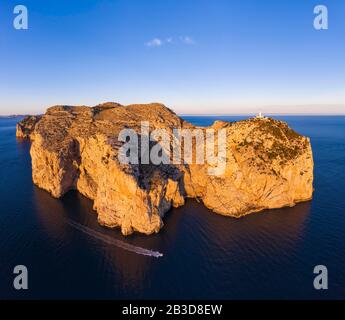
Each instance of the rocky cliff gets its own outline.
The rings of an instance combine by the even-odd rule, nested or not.
[[[297,202],[310,200],[313,192],[313,158],[309,139],[294,132],[286,123],[268,118],[254,118],[233,123],[216,121],[210,128],[197,128],[179,118],[175,113],[161,104],[135,105],[124,106],[114,103],[107,103],[90,108],[85,106],[57,106],[49,108],[44,116],[38,119],[26,118],[17,125],[17,136],[31,138],[32,176],[35,184],[48,191],[56,198],[62,197],[68,191],[74,189],[93,200],[99,223],[109,227],[120,227],[123,234],[128,235],[135,231],[147,234],[158,232],[163,225],[162,218],[170,208],[183,205],[186,197],[198,198],[209,208],[219,214],[237,217],[264,209],[295,205]],[[149,123],[149,132],[163,128],[172,138],[174,129],[197,129],[206,135],[211,129],[224,131],[226,140],[222,156],[225,166],[220,174],[210,174],[210,169],[215,164],[208,161],[201,163],[162,164],[144,163],[139,155],[139,162],[124,164],[119,161],[119,151],[125,142],[118,139],[121,130],[125,128],[135,130],[140,138],[142,121]],[[220,151],[219,136],[215,135],[215,152]],[[197,138],[192,139],[192,147],[197,148]],[[173,139],[167,149],[172,148]],[[160,143],[158,140],[150,146]]]
[[[25,139],[29,139],[31,138],[30,136],[33,132],[36,124],[41,118],[41,116],[26,116],[23,120],[16,124],[16,137],[19,138]]]

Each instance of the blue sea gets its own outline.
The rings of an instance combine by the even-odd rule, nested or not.
[[[125,238],[116,230],[107,229],[98,225],[96,213],[92,209],[92,202],[76,192],[71,192],[61,199],[54,199],[46,192],[34,186],[31,179],[30,146],[29,141],[17,141],[15,137],[15,124],[20,119],[0,119],[0,278],[0,299],[218,299],[345,299],[345,116],[281,116],[293,129],[311,138],[315,164],[314,196],[312,201],[299,204],[295,207],[267,211],[247,216],[239,220],[215,214],[194,200],[188,200],[184,207],[171,210],[164,219],[165,226],[158,235],[146,236],[138,234]],[[13,270],[16,265],[25,265],[28,270],[28,290],[16,291],[13,286]],[[313,271],[316,264],[328,267],[328,290],[315,290],[313,284],[315,275]],[[210,125],[215,119],[235,121],[246,117],[210,117],[184,116],[186,120],[198,125]],[[162,253],[162,257],[145,256],[134,251],[128,251],[126,245],[133,249],[138,247]],[[76,222],[77,228],[68,221]]]

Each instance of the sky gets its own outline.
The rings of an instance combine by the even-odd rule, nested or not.
[[[261,111],[265,113],[312,113],[345,114],[345,0],[339,0],[255,0],[42,0],[0,1],[0,114],[32,114],[44,112],[47,107],[58,104],[77,105],[95,105],[109,100],[123,104],[161,102],[180,114],[243,114]],[[16,30],[13,26],[13,9],[17,4],[26,5],[29,15],[28,30]],[[327,5],[328,10],[329,30],[316,30],[313,25],[315,16],[314,7],[319,4]]]

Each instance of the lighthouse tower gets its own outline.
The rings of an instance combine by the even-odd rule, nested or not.
[[[262,113],[261,110],[257,116],[255,117],[259,119],[264,119],[265,118]]]

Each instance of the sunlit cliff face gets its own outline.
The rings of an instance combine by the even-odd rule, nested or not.
[[[79,107],[59,106],[49,108],[42,118],[27,118],[17,125],[17,137],[30,137],[33,142],[31,149],[33,182],[39,187],[48,191],[57,199],[73,188],[93,200],[99,223],[109,227],[120,227],[124,236],[136,231],[147,234],[158,232],[163,225],[162,218],[169,208],[183,206],[186,196],[201,199],[206,206],[216,213],[234,217],[238,217],[265,209],[292,206],[298,202],[311,199],[313,191],[313,158],[309,139],[294,132],[286,123],[268,118],[260,117],[232,123],[217,121],[208,128],[196,127],[182,120],[171,110],[160,104],[122,106],[118,104],[108,103],[91,108],[83,106]],[[190,144],[180,139],[180,161],[176,163],[176,148],[176,132],[193,132]],[[128,147],[129,140],[120,133],[129,129],[137,143]],[[134,162],[121,160],[120,154],[127,156],[128,152],[136,155]],[[147,124],[148,144],[143,143],[143,122]],[[196,129],[200,136],[207,138],[212,131],[212,140],[197,139]],[[201,159],[196,155],[201,149],[206,157]],[[164,132],[166,141],[156,135],[157,132]],[[157,159],[150,157],[155,147]]]

